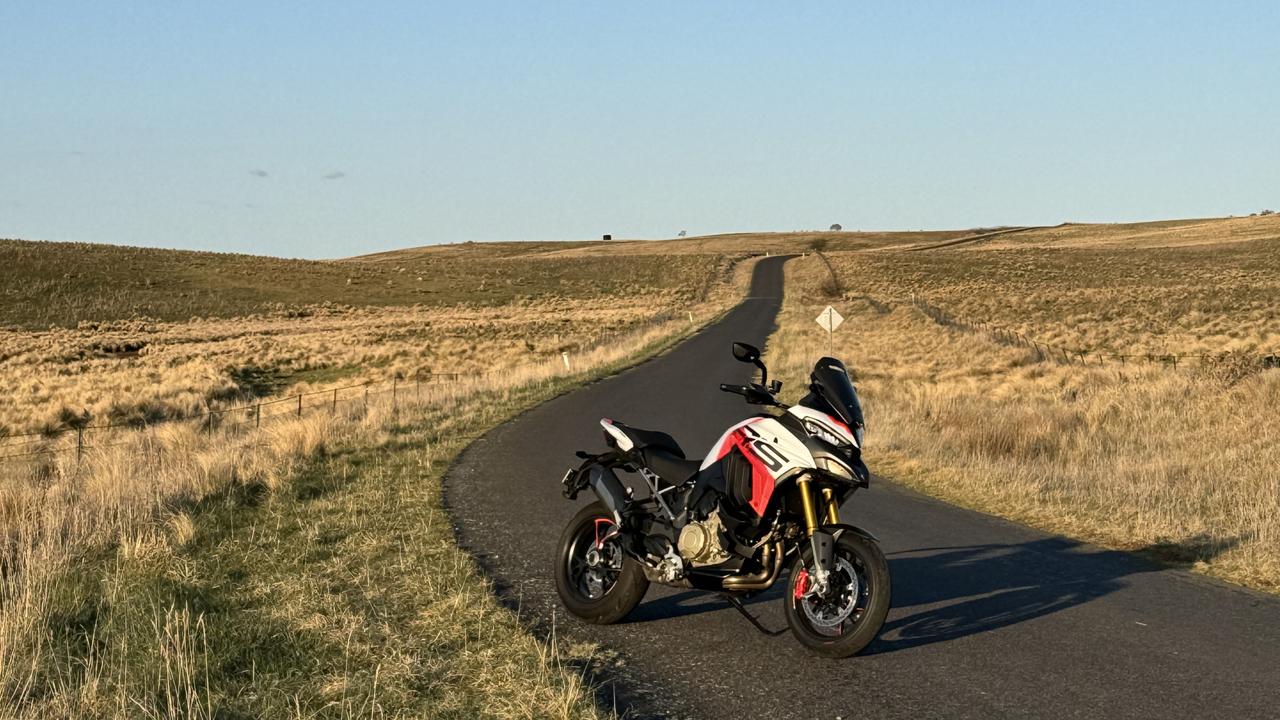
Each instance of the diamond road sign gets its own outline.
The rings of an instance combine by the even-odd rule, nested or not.
[[[815,320],[822,328],[827,330],[829,333],[834,331],[842,323],[844,319],[832,306],[827,306]]]

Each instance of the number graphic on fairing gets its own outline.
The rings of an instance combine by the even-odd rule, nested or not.
[[[747,444],[756,456],[768,467],[770,471],[775,473],[787,463],[788,459],[778,450],[763,439],[751,426],[747,425],[742,429],[754,437]]]

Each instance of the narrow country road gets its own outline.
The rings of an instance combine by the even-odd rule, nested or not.
[[[672,433],[692,457],[699,457],[728,425],[750,414],[741,398],[717,391],[719,382],[744,383],[752,370],[729,355],[733,339],[761,345],[773,327],[782,292],[782,257],[759,263],[749,298],[722,320],[663,356],[544,404],[489,433],[466,451],[445,478],[446,500],[462,545],[477,556],[512,602],[569,636],[595,642],[619,654],[605,691],[634,717],[729,718],[1280,718],[1280,600],[1026,528],[920,496],[879,478],[844,507],[844,518],[880,536],[893,573],[893,608],[881,637],[863,655],[839,662],[811,656],[788,635],[766,638],[716,596],[656,587],[624,623],[600,628],[567,619],[555,596],[551,563],[561,527],[591,494],[572,504],[561,497],[558,482],[576,450],[601,448],[600,416]],[[777,602],[782,584],[749,605],[768,626],[785,626]],[[874,471],[876,437],[868,434],[867,461]]]

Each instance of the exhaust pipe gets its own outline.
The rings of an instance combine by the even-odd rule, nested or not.
[[[588,483],[597,496],[614,517],[615,522],[621,527],[623,515],[629,507],[630,499],[627,489],[612,470],[598,465],[593,465],[589,470]]]
[[[771,586],[777,579],[780,574],[783,562],[783,541],[780,539],[762,549],[761,562],[763,568],[755,573],[731,576],[723,579],[722,584],[724,589],[728,591],[739,591],[762,590]]]

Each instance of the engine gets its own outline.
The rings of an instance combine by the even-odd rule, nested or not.
[[[713,512],[705,520],[688,522],[681,530],[678,540],[678,548],[680,555],[692,565],[713,565],[726,561],[730,556],[725,544],[725,530],[718,512]]]

